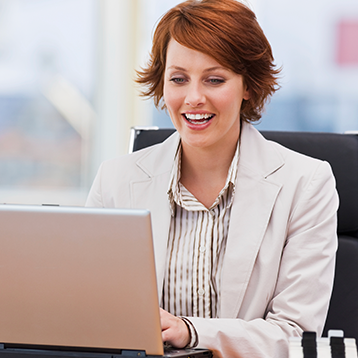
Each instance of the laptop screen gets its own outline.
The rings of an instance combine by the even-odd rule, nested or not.
[[[39,345],[145,350],[147,354],[159,355],[163,354],[151,226],[150,212],[143,210],[7,205],[0,205],[0,280],[1,284],[0,297],[1,316],[0,325],[0,342]]]

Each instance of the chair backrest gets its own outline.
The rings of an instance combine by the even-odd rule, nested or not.
[[[148,147],[155,144],[161,143],[177,130],[173,128],[169,128],[147,127],[132,127],[130,134],[129,149],[129,153]]]
[[[309,156],[328,161],[331,166],[336,179],[337,189],[340,199],[340,206],[338,212],[338,226],[337,231],[339,239],[334,287],[327,319],[323,335],[327,335],[328,329],[341,329],[345,331],[345,336],[355,338],[358,342],[358,135],[330,133],[300,132],[260,131],[265,138],[279,143],[288,148]],[[141,128],[132,128],[132,142],[131,147],[133,151],[161,142],[174,133],[175,129]]]

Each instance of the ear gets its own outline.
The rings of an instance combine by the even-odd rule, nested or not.
[[[251,97],[250,91],[248,87],[246,86],[244,87],[246,87],[244,92],[243,99],[245,100],[249,100]]]

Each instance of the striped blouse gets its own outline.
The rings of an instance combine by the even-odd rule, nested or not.
[[[209,210],[202,204],[180,183],[181,161],[181,145],[179,145],[172,172],[168,192],[168,197],[172,212],[167,248],[166,266],[163,289],[162,307],[169,312],[177,316],[185,316],[214,318],[219,316],[221,275],[230,219],[231,208],[234,195],[239,155],[239,145],[238,145],[230,167],[225,185],[212,205]]]

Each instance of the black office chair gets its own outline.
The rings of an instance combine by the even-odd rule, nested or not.
[[[358,135],[329,133],[299,132],[260,131],[265,138],[279,143],[298,152],[329,162],[335,175],[340,199],[340,206],[338,212],[338,247],[334,285],[328,315],[324,329],[323,336],[327,336],[328,330],[333,329],[343,329],[346,338],[354,338],[358,341]],[[132,128],[131,139],[131,150],[135,151],[163,141],[175,131],[175,129],[160,129],[153,127],[151,128]]]

